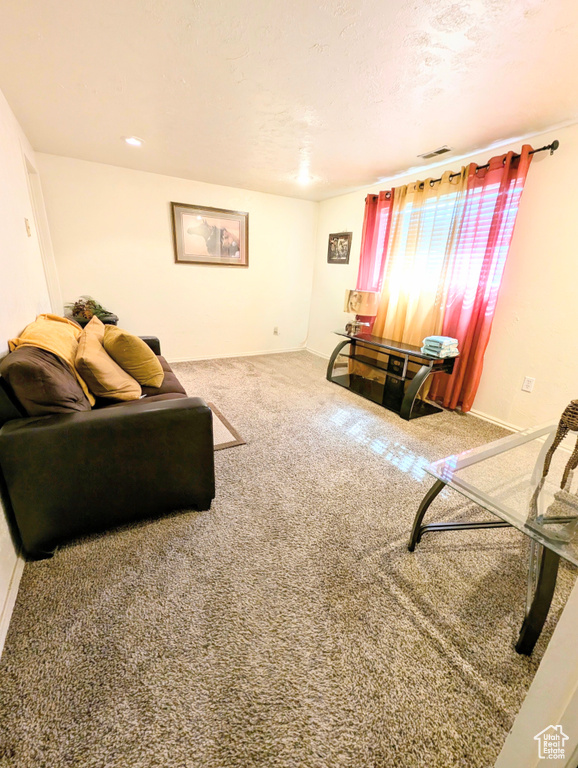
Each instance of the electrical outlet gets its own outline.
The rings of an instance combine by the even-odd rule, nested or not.
[[[530,393],[534,390],[533,389],[535,382],[535,378],[526,376],[524,379],[522,386],[522,391]]]
[[[279,330],[278,326],[275,326],[273,329],[273,335],[279,335]]]

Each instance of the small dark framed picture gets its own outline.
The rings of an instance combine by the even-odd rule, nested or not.
[[[327,261],[327,262],[333,264],[349,264],[349,259],[351,246],[352,234],[351,232],[343,232],[329,235]]]
[[[248,213],[239,211],[176,203],[171,203],[172,211],[173,237],[175,259],[176,263],[190,263],[248,267]]]

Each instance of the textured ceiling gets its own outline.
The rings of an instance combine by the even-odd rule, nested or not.
[[[323,199],[421,164],[416,155],[447,143],[459,154],[578,118],[578,4],[573,0],[334,0],[282,2],[278,0],[30,0],[3,0],[0,7],[0,86],[36,150],[198,180],[311,199]],[[126,146],[120,136],[138,135],[147,142],[140,150]],[[307,187],[298,183],[299,173],[309,173],[314,179]]]

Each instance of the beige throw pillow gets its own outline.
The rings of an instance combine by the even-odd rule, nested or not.
[[[162,385],[164,378],[164,371],[158,358],[142,339],[115,326],[106,325],[104,329],[104,348],[113,360],[125,371],[138,381],[140,385],[158,388]]]
[[[142,393],[140,384],[120,367],[107,353],[99,340],[97,333],[85,329],[80,336],[76,358],[76,367],[93,394],[99,397],[125,401],[138,399]]]
[[[95,314],[84,328],[84,332],[88,334],[96,336],[101,344],[104,342],[105,326],[99,318]]]

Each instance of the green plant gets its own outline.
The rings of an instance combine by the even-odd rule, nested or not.
[[[65,307],[73,318],[82,318],[88,320],[95,316],[101,319],[112,314],[109,310],[105,309],[101,304],[92,297],[88,295],[82,295],[74,302],[67,303]]]

